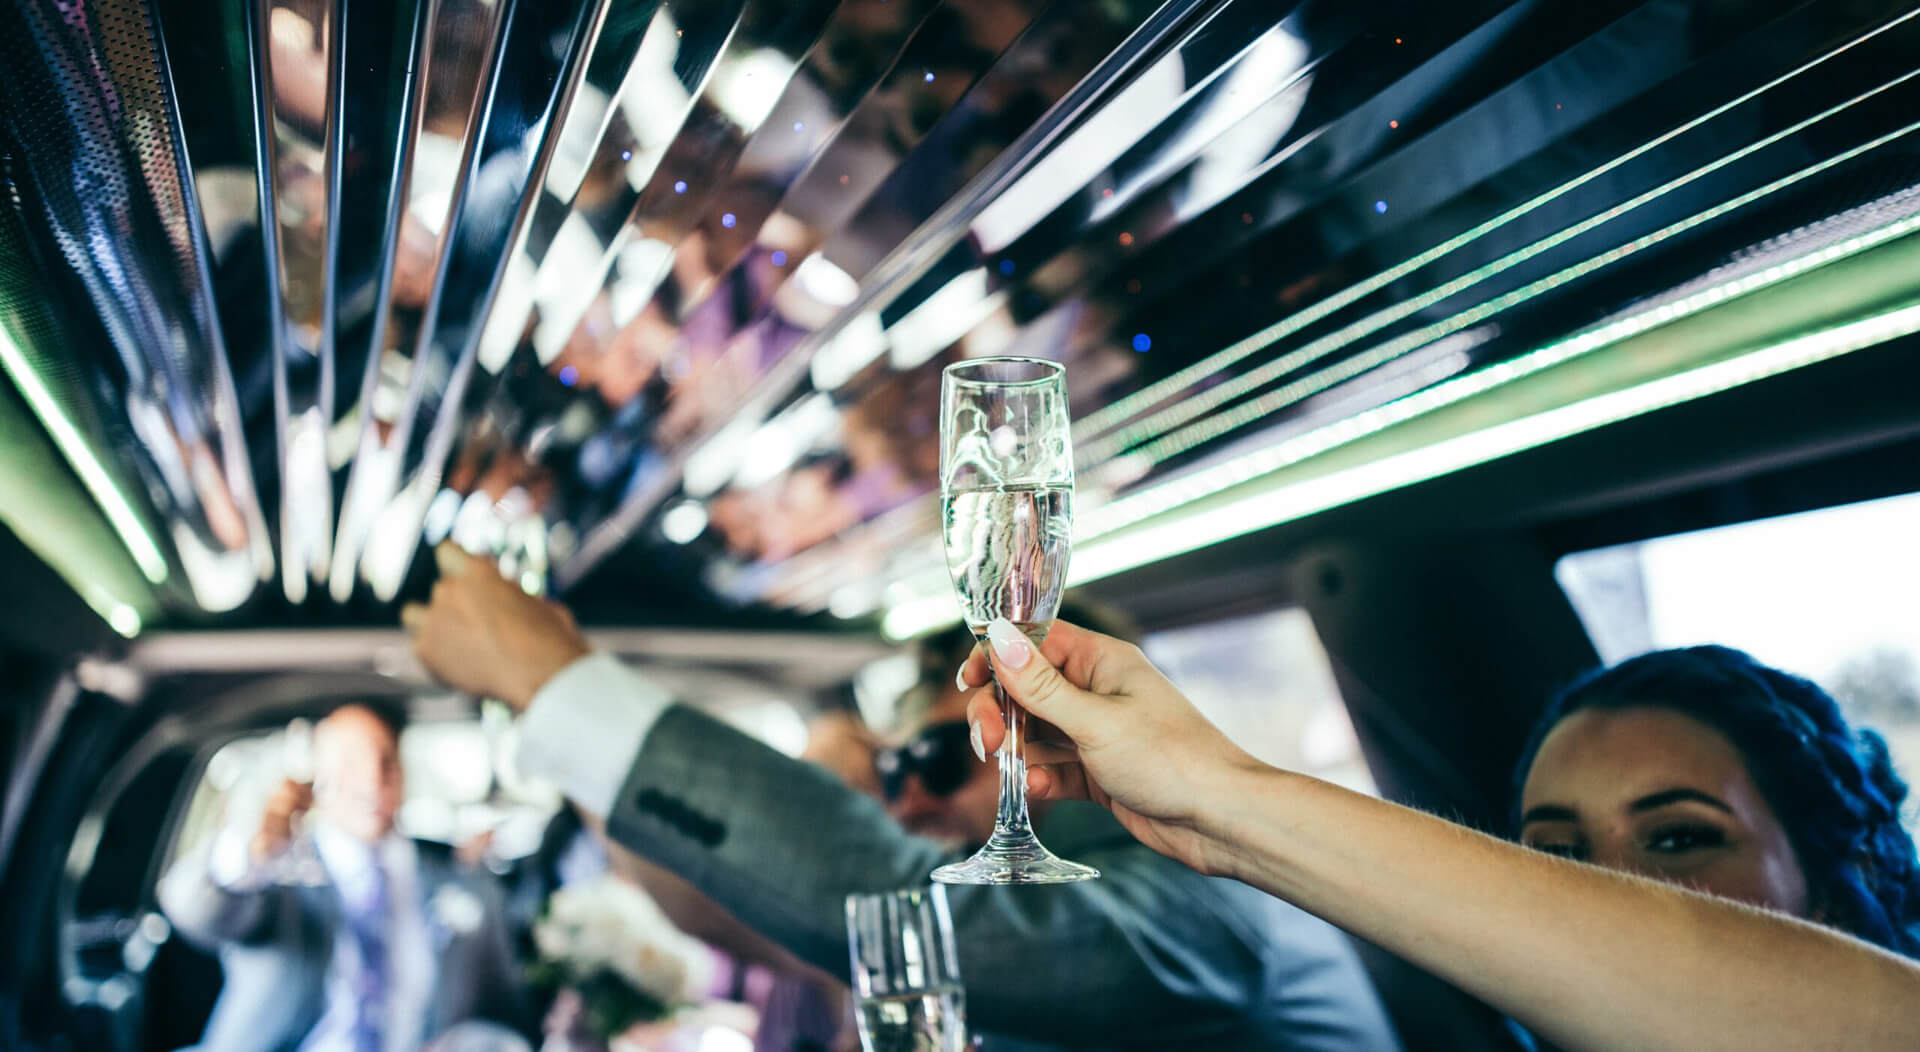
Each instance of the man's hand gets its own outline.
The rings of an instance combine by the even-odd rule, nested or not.
[[[252,864],[259,865],[277,857],[286,850],[293,837],[293,826],[296,818],[312,806],[312,791],[310,785],[286,779],[268,796],[260,826],[249,843],[249,853]]]
[[[426,670],[450,686],[479,696],[498,698],[517,711],[524,710],[541,687],[566,666],[590,651],[586,640],[570,614],[558,604],[531,595],[502,577],[493,565],[473,557],[446,541],[434,549],[441,574],[428,605],[408,604],[402,611],[402,621],[412,633],[415,651]]]

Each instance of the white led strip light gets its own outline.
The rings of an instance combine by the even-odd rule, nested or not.
[[[1163,485],[1103,508],[1096,516],[1100,532],[1078,531],[1070,585],[1078,585],[1529,449],[1619,421],[1737,387],[1920,331],[1920,303],[1761,347],[1728,359],[1588,398],[1307,481],[1259,492],[1216,506],[1182,513],[1180,509],[1236,486],[1541,371],[1781,279],[1774,271],[1817,257],[1829,262],[1848,254],[1848,241],[1591,331],[1263,449],[1207,473]],[[955,606],[942,576],[903,582],[882,623],[883,633],[894,639],[910,638],[955,620]],[[1917,224],[1912,218],[1884,230]]]
[[[1920,76],[1919,69],[1802,121],[1425,292],[1377,312],[1228,381],[1198,393],[1122,431],[1083,446],[1082,463],[1093,463],[1178,427],[1378,331],[1681,188],[1864,101]],[[1397,339],[1356,360],[1335,365],[1330,371],[1343,376],[1357,373],[1352,364],[1377,365],[1443,334],[1468,326],[1625,257],[1698,226],[1915,131],[1917,122],[1862,144],[1587,261],[1503,295],[1427,329]],[[1298,399],[1289,397],[1276,402],[1270,396],[1260,402],[1258,415]]]
[[[1920,332],[1920,303],[1777,343],[1722,361],[1593,397],[1315,479],[1266,491],[1170,520],[1075,552],[1072,584],[1083,584],[1152,562],[1474,466],[1661,409],[1708,396]]]
[[[1626,153],[1533,198],[1387,270],[1305,308],[1187,368],[1085,417],[1079,424],[1076,443],[1086,449],[1088,439],[1109,430],[1163,400],[1383,288],[1467,244],[1692,131],[1868,41],[1920,16],[1918,9],[1807,62],[1680,125]]]

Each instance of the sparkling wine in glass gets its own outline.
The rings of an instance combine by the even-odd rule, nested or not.
[[[858,1028],[864,1052],[960,1052],[968,1047],[962,989],[944,888],[936,886],[892,892],[848,895],[846,910]]]
[[[966,625],[983,641],[990,621],[1005,617],[1039,646],[1051,626],[1065,586],[1071,550],[1073,471],[1064,372],[1059,363],[1027,358],[981,358],[950,365],[943,375],[941,412],[943,527],[947,561]],[[959,884],[1051,884],[1093,879],[1098,870],[1053,856],[1035,837],[1028,812],[1023,744],[1024,714],[1017,705],[1006,703],[1007,737],[999,756],[1001,780],[999,812],[992,837],[971,859],[934,870],[933,880]]]

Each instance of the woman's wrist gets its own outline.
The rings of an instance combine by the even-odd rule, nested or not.
[[[1246,881],[1259,867],[1251,847],[1261,839],[1255,828],[1270,816],[1273,801],[1285,792],[1283,784],[1292,774],[1264,763],[1237,748],[1225,762],[1214,764],[1197,782],[1191,826],[1206,846],[1203,868],[1208,874]]]

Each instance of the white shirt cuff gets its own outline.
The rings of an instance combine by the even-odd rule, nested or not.
[[[673,699],[608,653],[593,653],[575,660],[547,681],[535,695],[520,724],[519,765],[523,773],[548,780],[577,805],[601,817],[610,813],[645,738]]]
[[[246,830],[228,827],[216,834],[207,862],[207,877],[220,888],[231,891],[253,891],[265,883],[264,867],[255,867],[251,855],[250,836]]]

